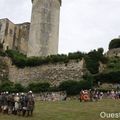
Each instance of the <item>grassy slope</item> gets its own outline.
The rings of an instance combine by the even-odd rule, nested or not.
[[[75,101],[59,102],[38,102],[36,103],[36,107],[34,112],[34,116],[32,117],[21,117],[10,115],[11,116],[5,115],[0,114],[0,120],[102,120],[99,116],[100,112],[104,111],[107,112],[119,112],[120,108],[119,100],[103,100],[98,102],[94,102],[80,103],[79,101]],[[114,120],[113,118],[112,120]]]

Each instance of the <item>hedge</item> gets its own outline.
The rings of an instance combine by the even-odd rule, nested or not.
[[[64,91],[66,91],[68,95],[75,95],[79,94],[79,92],[83,89],[91,89],[92,87],[92,82],[90,81],[85,80],[79,81],[75,81],[69,80],[67,81],[61,82],[61,84],[59,86],[59,90]]]
[[[0,85],[0,91],[4,91],[15,92],[15,93],[20,92],[25,92],[31,90],[35,93],[44,92],[49,91],[50,87],[50,84],[48,83],[32,83],[27,86],[24,86],[20,84],[19,83],[15,84],[11,82],[7,81],[8,82],[5,82],[1,84]]]
[[[31,67],[51,63],[55,64],[56,63],[68,63],[70,59],[71,60],[74,60],[72,59],[79,61],[77,60],[82,60],[80,59],[84,58],[86,62],[86,65],[87,69],[91,72],[89,73],[95,74],[99,72],[99,61],[103,62],[103,63],[107,62],[107,60],[104,56],[103,53],[103,49],[101,48],[97,49],[99,50],[95,50],[88,52],[90,53],[84,53],[80,52],[70,53],[67,55],[63,54],[59,55],[60,54],[55,55],[51,55],[46,57],[32,57],[28,58],[24,55],[18,52],[19,51],[11,50],[7,50],[6,52],[8,56],[12,59],[13,65],[14,63],[17,67],[22,68],[26,67],[27,66]]]
[[[22,84],[14,84],[10,82],[6,82],[1,84],[0,87],[0,91],[4,91],[15,92],[15,93],[20,92],[25,92],[31,90],[35,93],[46,92],[62,91],[66,91],[68,95],[74,95],[79,94],[80,90],[84,89],[88,89],[92,88],[92,83],[90,78],[89,80],[85,79],[87,80],[76,81],[72,81],[70,80],[61,82],[59,86],[53,86],[51,87],[49,83],[43,82],[45,83],[31,83],[27,86],[26,87],[21,85]]]
[[[120,48],[120,38],[118,38],[111,40],[111,42],[109,44],[109,49]]]
[[[114,72],[102,73],[95,75],[94,76],[95,83],[99,82],[98,81],[102,83],[120,83],[120,71],[112,71]]]
[[[2,51],[0,51],[0,56],[5,57],[6,55],[6,53]]]
[[[36,93],[43,92],[48,92],[50,88],[50,84],[48,83],[32,83],[28,85],[27,89],[30,90],[31,90]]]

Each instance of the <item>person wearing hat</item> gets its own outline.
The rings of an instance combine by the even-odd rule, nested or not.
[[[34,97],[32,91],[29,91],[27,97],[28,102],[27,103],[27,116],[30,116],[28,115],[32,116],[33,115],[34,105],[35,107],[35,102]]]
[[[15,107],[14,114],[17,115],[19,107],[20,97],[19,98],[19,93],[16,93],[15,98],[14,96]]]
[[[2,111],[2,93],[0,93],[0,114]]]

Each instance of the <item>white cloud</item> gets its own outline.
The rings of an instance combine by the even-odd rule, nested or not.
[[[118,0],[74,0],[65,0],[64,2],[63,0],[63,5],[61,9],[61,23],[60,42],[60,52],[64,52],[75,51],[79,50],[82,51],[90,51],[90,50],[95,48],[102,47],[106,50],[107,50],[108,44],[111,39],[118,36],[120,34],[119,30],[120,32],[119,24],[120,26],[120,17],[117,15],[119,15],[120,7],[119,8],[120,1]],[[67,45],[67,50],[66,48]]]
[[[30,21],[31,11],[31,1],[29,0],[19,0],[21,1],[15,0],[0,0],[0,18],[8,18],[12,21],[16,23],[20,23],[26,21]]]

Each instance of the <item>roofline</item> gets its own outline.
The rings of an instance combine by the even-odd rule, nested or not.
[[[30,24],[30,22],[17,23],[17,24],[13,22],[7,18],[0,18],[0,21],[3,20],[10,22],[15,25],[19,25],[26,24]]]
[[[12,24],[16,24],[14,23],[9,19],[7,18],[1,18],[0,20],[5,20],[11,22]]]

